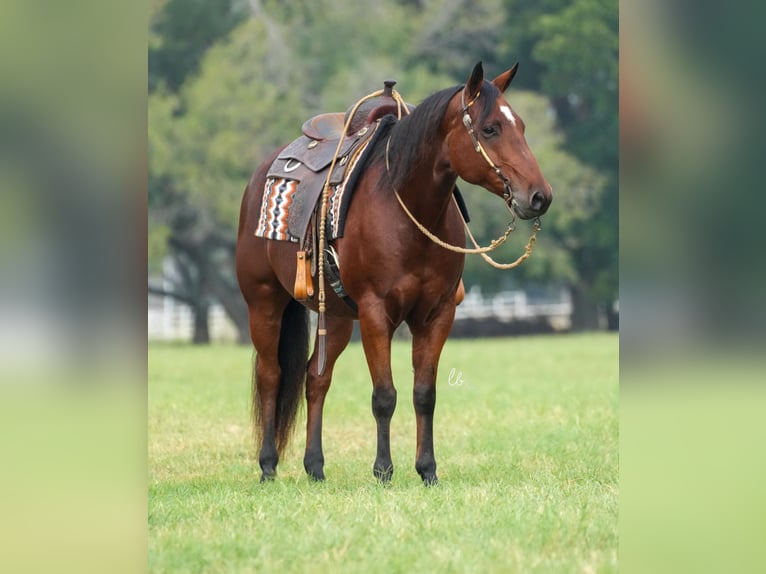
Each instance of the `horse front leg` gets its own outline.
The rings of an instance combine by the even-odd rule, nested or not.
[[[436,379],[440,355],[449,333],[454,319],[455,304],[445,305],[444,310],[434,320],[423,326],[411,326],[413,337],[412,355],[414,371],[413,402],[416,415],[417,442],[415,468],[426,486],[438,483],[433,442],[433,420],[436,398]]]
[[[353,320],[327,316],[327,332],[326,366],[323,375],[318,375],[318,343],[315,343],[314,351],[309,362],[306,395],[308,408],[307,417],[307,433],[306,448],[304,458],[304,467],[307,473],[312,479],[320,481],[326,479],[323,471],[324,461],[322,445],[322,423],[324,402],[331,383],[332,373],[335,362],[349,342],[353,328]]]
[[[377,431],[377,451],[373,469],[374,476],[382,483],[390,482],[393,474],[393,466],[390,450],[390,424],[396,405],[397,393],[393,383],[391,368],[391,340],[394,329],[381,302],[379,305],[360,304],[360,309],[366,309],[360,316],[360,328],[363,346],[373,384],[372,401],[372,411],[376,421]]]

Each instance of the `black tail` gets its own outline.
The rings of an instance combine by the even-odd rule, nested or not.
[[[283,312],[278,347],[278,359],[281,375],[277,396],[275,425],[277,450],[280,455],[289,441],[305,386],[309,343],[308,310],[295,300],[291,300]],[[253,411],[255,422],[255,432],[260,433],[261,410],[254,368],[252,389]]]

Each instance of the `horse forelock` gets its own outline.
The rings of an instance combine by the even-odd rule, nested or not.
[[[482,89],[481,96],[477,101],[477,105],[480,105],[477,127],[484,123],[495,108],[496,102],[498,98],[501,95],[499,89],[492,83],[485,80]]]

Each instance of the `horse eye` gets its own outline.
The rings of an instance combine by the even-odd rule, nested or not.
[[[487,137],[489,137],[497,134],[498,132],[496,126],[487,126],[482,129],[482,133]]]

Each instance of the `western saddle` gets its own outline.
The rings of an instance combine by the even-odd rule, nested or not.
[[[312,256],[316,251],[316,233],[311,233],[318,219],[314,215],[327,178],[327,172],[337,152],[337,158],[329,180],[329,186],[338,185],[345,180],[349,166],[377,130],[381,119],[387,115],[401,116],[413,110],[414,106],[406,103],[408,110],[403,110],[393,96],[394,80],[385,80],[382,95],[363,102],[355,111],[353,106],[345,112],[321,113],[304,122],[301,129],[302,135],[283,149],[272,164],[266,178],[283,178],[298,181],[298,188],[288,213],[288,230],[291,236],[297,239],[301,247],[297,254],[297,267],[294,295],[297,300],[307,300],[314,293],[312,277],[316,273],[317,257]],[[336,263],[326,265],[331,285],[340,298],[356,311],[356,305],[346,294],[342,287]],[[464,290],[461,278],[456,302],[462,301]],[[333,257],[328,257],[328,262],[333,263]],[[338,145],[344,139],[339,150]]]
[[[382,95],[365,102],[349,117],[350,112],[325,113],[312,117],[302,125],[302,135],[283,149],[271,166],[266,178],[283,178],[298,181],[298,187],[288,217],[288,232],[303,245],[309,229],[309,223],[327,179],[327,171],[337,151],[338,155],[329,182],[332,187],[343,182],[353,159],[375,132],[382,117],[389,114],[396,114],[399,108],[393,96],[394,81],[386,79]],[[343,129],[348,121],[348,127],[344,134]],[[342,145],[338,151],[338,145],[342,139]]]

